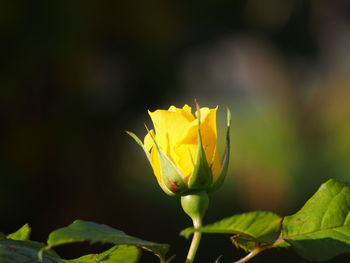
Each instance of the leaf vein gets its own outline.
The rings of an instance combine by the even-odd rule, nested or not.
[[[333,203],[336,201],[337,201],[337,197],[342,194],[342,192],[347,188],[343,187],[341,191],[340,191],[334,196],[332,198],[328,205],[327,204],[326,209],[322,216],[321,222],[320,224],[320,228],[322,228],[323,227],[325,218],[328,216],[329,209],[333,207],[332,204]]]
[[[345,225],[342,225],[338,226],[332,227],[321,229],[320,229],[313,231],[302,233],[297,234],[283,237],[284,239],[288,239],[297,237],[304,236],[317,233],[320,232],[330,230],[335,230],[335,231],[340,228],[349,228],[350,230],[350,226],[347,225],[343,226]]]

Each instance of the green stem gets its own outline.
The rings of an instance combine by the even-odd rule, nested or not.
[[[244,263],[248,261],[257,255],[261,252],[265,250],[270,249],[277,246],[282,243],[285,242],[283,238],[281,237],[279,237],[276,241],[270,244],[269,244],[262,246],[258,245],[248,254],[244,257],[237,261],[232,262],[235,263]]]
[[[184,211],[192,220],[195,229],[202,227],[202,219],[204,215],[207,210],[209,203],[208,196],[206,192],[202,190],[203,191],[194,191],[188,194],[181,196],[181,204]],[[188,253],[186,263],[193,263],[200,241],[201,237],[201,232],[195,232],[193,236],[191,244]]]
[[[254,257],[261,252],[261,249],[257,248],[256,248],[253,250],[243,258],[242,258],[239,260],[232,263],[243,263],[248,261]]]
[[[159,254],[156,255],[159,257],[160,263],[166,263],[166,260],[164,256]]]
[[[188,252],[187,258],[185,263],[191,263],[193,262],[199,245],[201,238],[202,234],[199,232],[195,232],[193,235],[192,241]],[[194,229],[202,226],[202,223],[200,219],[195,219],[197,220],[193,220]]]

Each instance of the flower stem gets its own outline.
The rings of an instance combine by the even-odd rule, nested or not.
[[[209,203],[209,199],[207,193],[204,191],[195,191],[188,194],[181,196],[181,204],[184,211],[192,220],[195,229],[202,227],[202,219],[207,210]],[[187,255],[186,263],[193,263],[200,241],[201,237],[201,232],[195,232]]]
[[[193,235],[192,241],[188,252],[187,258],[185,263],[191,263],[193,262],[199,245],[201,238],[202,234],[199,232],[195,232]],[[197,220],[193,220],[194,229],[202,226],[202,223],[200,219],[195,219]]]

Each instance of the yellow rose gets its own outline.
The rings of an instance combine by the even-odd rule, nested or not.
[[[167,110],[157,110],[149,113],[154,125],[154,129],[149,130],[142,143],[134,134],[128,132],[143,148],[150,162],[158,182],[164,191],[169,195],[182,194],[191,190],[213,190],[221,184],[227,171],[229,150],[229,138],[227,135],[227,145],[226,152],[223,163],[221,163],[217,149],[217,140],[216,117],[217,108],[211,109],[206,107],[200,108],[197,104],[197,110],[194,116],[191,111],[192,108],[185,104],[182,109],[172,106]],[[228,129],[230,120],[228,113]]]

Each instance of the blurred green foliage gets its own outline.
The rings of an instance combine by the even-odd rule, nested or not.
[[[181,212],[178,200],[166,197],[157,187],[156,181],[141,152],[125,134],[125,130],[138,131],[138,136],[144,135],[143,122],[148,122],[147,109],[167,108],[171,103],[180,106],[197,98],[202,105],[220,106],[222,116],[226,105],[232,110],[232,153],[231,169],[223,189],[212,196],[212,205],[208,212],[208,220],[252,209],[271,209],[282,214],[291,214],[327,178],[341,178],[350,181],[349,102],[350,72],[349,43],[349,4],[347,0],[327,1],[282,0],[192,1],[139,0],[129,1],[21,1],[3,0],[0,9],[0,39],[2,54],[0,76],[1,95],[0,200],[1,215],[0,224],[2,232],[10,232],[27,221],[33,226],[33,240],[44,240],[49,232],[78,218],[106,223],[134,235],[174,245],[174,252],[181,257],[183,239],[177,236],[179,230],[191,224]],[[211,260],[217,255],[238,252],[217,241]],[[268,254],[258,262],[279,262],[275,255]],[[158,237],[150,230],[155,223],[160,226]],[[64,251],[73,258],[77,250]],[[331,262],[346,262],[340,256]],[[290,256],[284,262],[295,262],[295,258]],[[141,215],[144,220],[141,226],[137,219]]]

